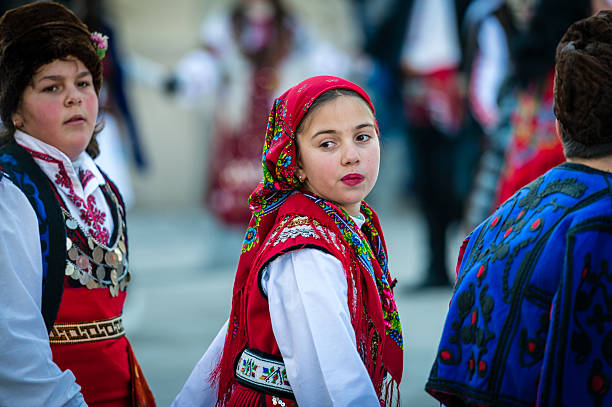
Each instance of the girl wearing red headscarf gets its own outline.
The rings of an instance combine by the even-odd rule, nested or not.
[[[394,284],[388,272],[386,247],[377,215],[363,200],[377,181],[380,155],[378,129],[370,99],[363,90],[351,82],[333,76],[318,76],[306,80],[291,88],[275,100],[269,119],[263,155],[264,178],[250,197],[252,216],[244,241],[234,285],[230,317],[195,368],[172,406],[258,406],[262,405],[343,406],[375,406],[391,404],[402,374],[402,332],[392,289]]]

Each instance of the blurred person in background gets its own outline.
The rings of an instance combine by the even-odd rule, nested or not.
[[[364,81],[367,85],[370,94],[377,107],[377,116],[380,123],[381,132],[387,140],[394,137],[406,139],[407,126],[406,115],[404,114],[402,90],[403,74],[400,63],[401,51],[404,41],[413,0],[351,0],[355,17],[361,28],[361,36],[360,49],[369,61],[369,69],[363,72],[366,76]],[[412,174],[404,172],[403,183],[410,185]]]
[[[487,141],[476,178],[476,182],[470,194],[469,204],[464,219],[466,229],[473,228],[514,192],[548,170],[564,161],[562,145],[554,130],[553,100],[554,52],[556,44],[570,24],[610,5],[607,1],[591,0],[508,0],[507,4],[512,16],[512,21],[516,30],[509,36],[510,66],[506,79],[500,88],[498,99],[498,121],[487,132]]]
[[[447,232],[450,225],[461,219],[463,203],[471,187],[472,176],[480,149],[481,137],[478,125],[467,108],[462,75],[463,46],[459,33],[460,24],[470,4],[469,0],[404,1],[400,0],[366,2],[362,0],[353,0],[358,19],[364,28],[362,49],[372,60],[372,70],[368,83],[375,100],[382,107],[379,114],[385,134],[404,138],[409,157],[403,164],[403,189],[400,194],[404,199],[415,199],[425,219],[427,238],[426,267],[423,280],[409,290],[450,285],[446,264],[447,250]]]
[[[494,207],[499,205],[520,188],[565,160],[561,142],[555,131],[555,119],[553,111],[554,58],[556,46],[563,34],[572,23],[592,14],[590,0],[539,0],[535,5],[532,18],[528,19],[525,30],[516,38],[513,47],[513,67],[508,92],[501,97],[508,99],[501,102],[505,115],[500,124],[502,132],[509,130],[509,134],[495,135],[501,138],[509,138],[505,153],[504,162],[498,182]]]
[[[435,360],[425,390],[446,406],[612,406],[610,352],[612,337],[610,293],[612,289],[612,142],[612,11],[603,12],[572,24],[558,44],[555,61],[554,100],[555,129],[563,145],[566,162],[550,170],[514,194],[466,238],[459,254],[457,282]]]
[[[251,214],[248,204],[248,197],[263,175],[261,167],[261,148],[266,128],[266,120],[274,95],[304,77],[319,74],[345,74],[352,64],[343,53],[315,37],[300,18],[290,10],[283,0],[235,0],[227,8],[210,14],[201,25],[200,36],[201,46],[186,55],[177,65],[167,83],[167,91],[187,105],[203,99],[211,100],[212,130],[205,149],[208,159],[205,199],[206,205],[222,225],[242,229],[249,221]]]
[[[491,213],[493,200],[497,187],[498,175],[503,164],[505,146],[499,137],[494,137],[500,118],[498,100],[501,88],[511,70],[510,43],[518,33],[517,25],[526,23],[517,20],[506,0],[474,0],[470,5],[461,24],[462,39],[464,43],[463,70],[466,80],[468,107],[473,117],[477,122],[482,135],[481,155],[473,179],[473,184],[467,196],[461,227],[462,234],[466,234]],[[523,18],[530,18],[535,0],[520,3]],[[516,7],[520,6],[515,1]]]
[[[101,127],[98,119],[99,94],[102,84],[102,61],[108,47],[108,37],[91,31],[67,8],[55,2],[36,2],[6,12],[0,20],[0,114],[4,127],[0,140],[0,334],[2,345],[0,356],[0,406],[95,406],[152,407],[155,403],[123,327],[123,308],[130,279],[125,205],[116,186],[93,161],[100,149],[95,138]]]
[[[133,112],[132,103],[128,96],[126,78],[124,71],[124,57],[122,53],[120,38],[109,22],[108,9],[107,3],[102,0],[71,0],[62,2],[77,14],[91,30],[105,33],[114,40],[109,43],[109,48],[103,63],[103,72],[104,80],[100,95],[100,119],[104,121],[104,128],[98,136],[101,152],[95,161],[116,183],[124,198],[127,209],[132,207],[135,200],[130,172],[131,163],[138,171],[146,171],[148,160],[143,144],[142,135]]]
[[[467,116],[466,102],[460,70],[462,51],[458,28],[468,2],[447,0],[414,0],[400,56],[400,65],[403,76],[403,100],[407,118],[413,188],[425,218],[427,229],[428,262],[424,278],[415,288],[450,286],[450,280],[446,264],[448,227],[461,218],[464,199],[470,186],[475,159],[479,153],[480,135],[478,131],[473,131],[474,121]]]

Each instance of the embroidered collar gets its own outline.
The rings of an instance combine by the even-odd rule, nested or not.
[[[73,163],[67,155],[55,147],[48,144],[21,131],[17,130],[15,134],[15,139],[18,144],[30,152],[41,169],[50,180],[54,181],[57,186],[63,189],[66,193],[70,193],[70,186],[72,186],[74,193],[79,197],[84,200],[95,190],[100,186],[105,185],[105,180],[101,173],[90,156],[85,152],[81,153]],[[81,171],[88,175],[84,179],[84,185],[82,185],[79,176]]]
[[[110,230],[112,230],[112,222],[100,187],[105,184],[105,179],[89,155],[85,152],[81,153],[74,162],[58,149],[19,130],[15,135],[16,142],[22,147],[27,150],[47,177],[56,185],[57,189],[64,198],[70,212],[96,241],[107,245],[110,238]]]

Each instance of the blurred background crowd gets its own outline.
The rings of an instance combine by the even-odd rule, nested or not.
[[[436,346],[454,275],[454,263],[462,238],[519,188],[565,159],[556,134],[552,106],[555,46],[571,23],[612,5],[611,0],[178,0],[74,0],[61,2],[74,10],[92,29],[110,36],[110,49],[104,61],[104,84],[100,103],[105,124],[98,163],[116,181],[130,209],[128,220],[135,289],[126,311],[126,326],[160,406],[171,400],[226,317],[233,274],[244,230],[249,218],[247,198],[261,177],[261,150],[271,101],[283,91],[308,76],[323,74],[341,75],[364,87],[373,99],[381,132],[382,150],[380,179],[369,199],[381,215],[390,250],[391,271],[400,281],[396,289],[406,337],[406,374],[402,386],[404,405],[437,405],[422,390]],[[1,1],[2,11],[26,2]]]

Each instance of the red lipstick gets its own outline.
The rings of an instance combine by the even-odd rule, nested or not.
[[[351,173],[341,178],[341,181],[346,184],[350,186],[354,186],[360,184],[366,178],[362,175],[357,173]]]

